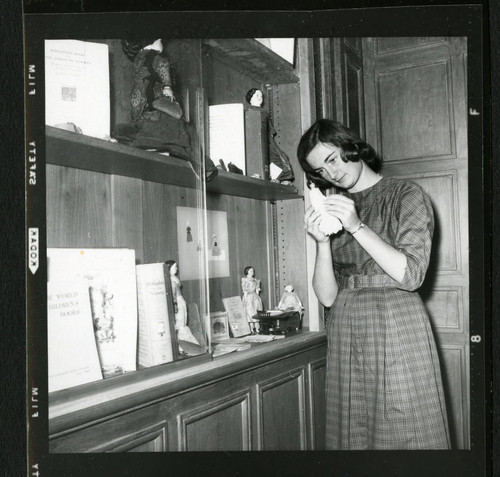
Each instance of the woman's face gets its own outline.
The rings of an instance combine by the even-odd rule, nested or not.
[[[250,268],[247,273],[247,276],[252,277],[254,277],[255,273],[254,269],[252,268]]]
[[[362,161],[354,162],[350,161],[344,162],[341,157],[341,149],[336,146],[319,142],[307,156],[307,161],[311,167],[324,179],[333,185],[348,190],[354,187],[360,178],[363,167]]]
[[[261,90],[256,90],[253,95],[251,99],[250,103],[252,106],[256,106],[258,107],[262,106],[263,100],[263,94]]]

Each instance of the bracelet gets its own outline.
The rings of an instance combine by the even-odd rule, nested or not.
[[[365,227],[365,224],[364,223],[360,221],[357,227],[354,231],[350,232],[351,235],[353,235],[360,230],[360,229]]]

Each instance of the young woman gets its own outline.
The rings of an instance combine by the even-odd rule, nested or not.
[[[423,281],[429,262],[434,224],[434,216],[429,198],[416,183],[380,176],[381,162],[372,147],[343,125],[334,121],[322,119],[316,122],[302,137],[297,150],[299,161],[309,180],[322,190],[335,186],[341,192],[325,198],[325,211],[341,220],[344,229],[329,237],[318,229],[322,214],[311,206],[305,213],[305,229],[315,239],[317,252],[312,285],[320,302],[326,307],[331,307],[326,324],[328,344],[326,391],[327,401],[326,437],[328,449],[449,449],[449,434],[438,357],[427,311],[417,291]]]

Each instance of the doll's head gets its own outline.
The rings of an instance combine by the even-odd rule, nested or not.
[[[262,107],[263,101],[263,94],[261,90],[256,88],[252,88],[247,92],[245,97],[247,102],[251,105],[257,107]]]
[[[171,276],[177,275],[178,271],[178,267],[177,263],[173,260],[168,260],[164,263],[166,264]]]
[[[244,276],[249,277],[254,277],[255,275],[255,270],[252,266],[248,266],[244,268]]]

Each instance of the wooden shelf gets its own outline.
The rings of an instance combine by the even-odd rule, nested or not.
[[[202,41],[205,49],[205,53],[211,54],[218,60],[236,70],[241,72],[259,82],[266,84],[281,84],[298,83],[299,80],[293,69],[292,65],[277,54],[254,39],[206,39]]]
[[[167,156],[96,138],[79,134],[46,125],[46,163],[96,172],[126,176],[156,182],[190,188],[201,188],[201,183],[189,162],[172,156]],[[218,176],[207,184],[207,192],[211,193],[229,195],[271,201],[301,198],[294,186],[289,186],[222,171],[219,171]]]
[[[218,176],[212,181],[207,184],[207,192],[212,193],[223,194],[270,201],[303,198],[297,193],[297,188],[291,185],[284,185],[242,175],[219,170]]]
[[[157,182],[191,188],[202,187],[189,162],[171,156],[167,156],[96,138],[75,133],[52,127],[46,125],[46,162],[52,164],[91,171],[137,178],[149,181]]]

